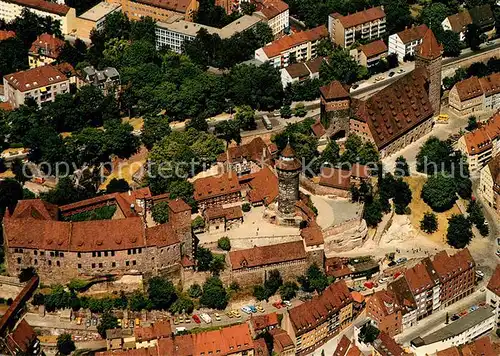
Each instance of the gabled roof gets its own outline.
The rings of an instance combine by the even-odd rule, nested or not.
[[[309,69],[306,67],[305,63],[302,62],[296,63],[290,65],[283,69],[287,71],[291,78],[302,78],[310,75]]]
[[[55,205],[46,202],[40,199],[31,199],[27,200],[19,200],[11,217],[14,218],[31,218],[41,220],[57,220],[58,216],[58,207]]]
[[[369,58],[383,54],[387,52],[388,51],[388,47],[387,46],[383,40],[376,40],[365,45],[361,45],[358,49],[364,53],[367,58]]]
[[[407,355],[400,345],[396,343],[396,341],[385,332],[381,331],[376,341],[374,341],[373,346],[380,354],[382,356],[402,356]]]
[[[343,335],[335,350],[333,354],[333,356],[345,356],[347,353],[351,344],[351,341],[344,335]]]
[[[278,195],[278,180],[276,176],[271,169],[267,165],[260,170],[258,172],[241,177],[241,179],[246,179],[251,178],[248,184],[251,190],[247,192],[247,197],[251,203],[256,203],[261,202],[266,205],[270,204],[275,200]]]
[[[431,289],[434,285],[434,282],[428,272],[425,266],[421,261],[412,268],[407,269],[404,274],[410,288],[413,294],[417,295],[421,293],[425,290]]]
[[[135,0],[135,2],[148,5],[159,8],[178,12],[185,13],[189,5],[191,4],[192,0]]]
[[[464,11],[461,11],[453,15],[448,16],[448,20],[450,23],[453,32],[458,33],[464,32],[467,30],[467,26],[472,23],[472,19],[470,14],[468,10],[464,8]]]
[[[6,75],[3,77],[7,82],[16,89],[22,92],[29,91],[50,85],[62,82],[67,80],[66,76],[53,66],[47,65]]]
[[[45,33],[38,36],[34,42],[33,42],[29,51],[32,54],[42,54],[47,57],[54,58],[52,59],[57,59],[65,43],[64,40],[58,38],[53,35],[47,34],[49,33]]]
[[[340,311],[338,310],[353,302],[352,297],[347,286],[343,280],[330,285],[319,295],[314,297],[310,300],[289,310],[290,320],[295,331],[295,335],[299,336],[313,329],[324,322],[331,314]]]
[[[258,267],[291,261],[302,260],[306,258],[306,254],[303,242],[301,241],[295,241],[286,243],[264,246],[257,246],[250,249],[229,251],[229,258],[232,270],[235,270],[247,268]]]
[[[12,38],[16,36],[16,33],[13,31],[0,30],[0,41],[6,40],[10,38]]]
[[[383,19],[386,15],[382,7],[374,7],[369,9],[344,16],[341,15],[337,17],[342,24],[344,28],[348,28],[360,25],[364,23],[374,21],[378,19]]]
[[[274,41],[270,44],[263,47],[264,52],[268,58],[273,58],[279,55],[283,52],[290,49],[295,47],[303,43],[316,41],[323,38],[328,37],[328,32],[327,27],[323,25],[306,31],[296,32],[291,35],[282,37],[279,39]]]
[[[311,130],[312,130],[314,135],[318,138],[322,137],[326,132],[326,131],[320,120],[318,119],[315,123],[311,125]]]
[[[469,10],[470,15],[472,19],[472,22],[480,27],[488,26],[492,25],[495,21],[494,15],[491,7],[489,4],[485,4],[480,6],[474,7]]]
[[[196,201],[201,201],[209,198],[235,193],[242,190],[236,173],[231,171],[232,172],[225,173],[219,176],[213,176],[196,179],[193,184],[194,188],[194,197]]]
[[[323,98],[327,100],[338,99],[342,99],[349,98],[349,94],[347,89],[339,82],[339,81],[335,80],[331,82],[331,83],[324,86],[320,87],[320,91]]]
[[[271,153],[270,155],[269,149],[267,145],[261,137],[256,137],[246,144],[238,145],[240,146],[229,147],[226,152],[220,154],[217,158],[217,162],[232,162],[236,160],[242,160],[244,159],[260,163],[267,162],[270,160]]]
[[[473,131],[468,133],[464,135],[464,139],[466,144],[467,153],[470,155],[478,154],[492,148],[493,141],[500,137],[500,113],[498,113],[484,123],[479,127]]]
[[[461,101],[465,101],[479,96],[483,95],[483,91],[478,77],[473,76],[454,84],[458,95]]]
[[[487,288],[498,296],[500,297],[500,264],[497,264],[497,266],[488,284]]]
[[[380,150],[392,142],[423,122],[431,118],[434,113],[426,90],[428,81],[426,68],[420,67],[402,77],[366,100],[358,102],[355,111],[356,118],[367,123],[376,145]]]
[[[488,164],[488,168],[489,168],[493,183],[499,186],[500,186],[500,154],[497,154]]]
[[[256,1],[257,11],[260,11],[266,18],[268,20],[272,19],[282,13],[289,9],[289,7],[287,3],[281,0],[260,0]]]
[[[65,16],[69,12],[71,8],[65,5],[60,4],[52,2],[41,0],[5,0],[8,2],[19,5],[25,7],[31,8],[61,16]]]
[[[428,29],[427,25],[423,24],[418,26],[413,26],[402,31],[397,33],[398,36],[404,44],[419,40],[423,38]]]
[[[443,47],[438,42],[432,30],[428,29],[425,33],[421,43],[418,47],[416,51],[416,55],[425,58],[429,59],[433,59],[437,58],[442,55]]]

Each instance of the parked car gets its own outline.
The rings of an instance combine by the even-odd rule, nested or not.
[[[97,317],[93,317],[91,320],[91,321],[92,326],[97,326],[98,322],[98,321]]]
[[[175,317],[173,323],[175,324],[173,325],[178,325],[180,322],[178,317]]]
[[[252,312],[252,310],[247,306],[245,306],[241,308],[241,311],[247,314],[251,314]]]
[[[241,316],[241,315],[238,310],[233,310],[233,314],[235,318],[240,318]]]
[[[257,313],[257,308],[253,305],[248,305],[248,307],[251,311],[253,313]]]
[[[396,72],[401,73],[405,72],[405,70],[404,69],[400,69]]]
[[[405,257],[401,257],[397,259],[396,262],[397,264],[401,264],[407,262],[407,258]]]
[[[219,314],[217,313],[215,313],[214,316],[216,321],[221,321],[221,318]]]
[[[388,76],[391,77],[393,77],[395,74],[395,72],[393,71],[391,71]]]
[[[141,319],[137,318],[135,320],[135,326],[138,327],[140,326],[140,320]]]
[[[179,317],[179,322],[182,323],[184,322],[184,316],[182,315],[180,316]]]
[[[201,321],[198,315],[194,314],[192,318],[198,325],[199,323],[200,325]]]
[[[184,327],[178,327],[175,329],[175,333],[176,335],[178,334],[186,331],[187,329]]]
[[[476,270],[476,275],[479,277],[484,278],[484,273],[481,271],[480,270]],[[498,252],[499,251],[500,251],[499,249],[498,251],[497,249],[497,254]]]
[[[352,90],[354,90],[358,88],[360,86],[357,84],[352,84],[351,87]]]
[[[462,317],[468,314],[468,312],[469,311],[465,310],[460,313],[459,314],[460,317]]]
[[[469,308],[469,312],[473,312],[478,309],[480,308],[476,305],[474,305]]]
[[[185,323],[190,323],[191,319],[191,316],[187,315],[185,315],[184,320]]]
[[[452,314],[451,321],[455,321],[461,318],[456,314],[454,314],[453,316]]]
[[[206,313],[203,313],[199,314],[199,316],[204,322],[208,324],[212,322],[212,321],[211,317],[207,314]]]
[[[258,311],[258,312],[263,313],[265,312],[265,310],[261,305],[257,305],[257,307],[256,307]]]
[[[77,325],[81,325],[82,323],[82,318],[81,317],[77,317],[76,320]]]

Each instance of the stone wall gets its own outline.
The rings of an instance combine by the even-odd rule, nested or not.
[[[310,192],[315,195],[330,195],[339,197],[348,198],[349,196],[349,190],[343,190],[335,188],[323,186],[313,182],[306,177],[300,175],[300,185],[304,188]]]
[[[275,264],[264,267],[242,269],[242,270],[231,271],[228,283],[235,281],[242,287],[263,284],[266,279],[267,274],[272,270],[278,269],[284,281],[294,280],[299,276],[305,273],[308,267],[307,259],[285,263]]]
[[[358,247],[362,246],[367,235],[368,231],[366,223],[364,219],[354,219],[344,223],[330,227],[330,228],[323,230],[325,253],[328,257],[329,253],[348,251]]]
[[[432,131],[433,125],[433,118],[432,116],[405,134],[389,144],[380,150],[381,159],[393,154],[399,151]]]

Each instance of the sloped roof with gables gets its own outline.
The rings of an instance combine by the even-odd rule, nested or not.
[[[382,7],[375,7],[344,16],[339,16],[337,17],[342,24],[345,29],[356,26],[379,19],[383,19],[386,15]]]
[[[398,33],[397,34],[401,41],[405,44],[422,39],[427,31],[428,29],[427,25],[423,24],[418,26],[413,26],[402,31]]]
[[[250,249],[229,251],[229,258],[232,270],[256,267],[262,267],[268,265],[306,259],[306,254],[303,241],[295,241],[280,244],[263,246],[257,246]]]
[[[429,59],[433,59],[437,58],[442,55],[443,48],[441,44],[439,44],[432,30],[428,29],[425,33],[421,44],[417,47],[416,54],[418,56]]]
[[[463,11],[461,11],[453,15],[448,16],[448,20],[450,23],[453,32],[458,33],[465,32],[467,28],[468,25],[472,24],[472,19],[468,10],[466,9]]]

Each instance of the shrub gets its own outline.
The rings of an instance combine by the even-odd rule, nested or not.
[[[202,293],[202,289],[200,285],[196,283],[190,286],[188,290],[188,295],[192,298],[196,298],[200,297]]]
[[[249,212],[251,209],[251,205],[248,203],[244,203],[241,208],[242,208],[242,211],[245,212]]]
[[[437,217],[434,213],[430,212],[426,212],[420,222],[420,229],[425,232],[429,234],[435,232],[438,228],[438,224]]]
[[[223,250],[226,251],[230,251],[231,247],[230,239],[226,236],[225,236],[218,239],[218,247]]]

